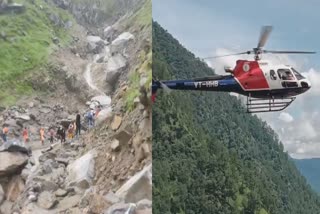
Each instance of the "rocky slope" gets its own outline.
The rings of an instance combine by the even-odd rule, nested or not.
[[[70,31],[71,41],[52,52],[44,65],[38,67],[28,79],[36,93],[31,96],[20,97],[14,106],[7,106],[1,111],[0,124],[8,124],[10,129],[9,143],[2,145],[0,156],[1,161],[0,166],[0,213],[151,213],[151,179],[152,174],[151,157],[151,112],[150,103],[151,65],[151,0],[131,1],[105,1],[102,8],[97,6],[103,1],[96,1],[90,6],[85,1],[65,0],[55,0],[53,6],[48,0],[47,4],[55,10],[61,10],[74,17],[77,22]],[[94,129],[87,130],[87,121],[82,119],[83,128],[81,136],[64,144],[57,142],[50,146],[46,139],[45,145],[40,145],[39,128],[62,125],[66,126],[75,119],[75,115],[79,110],[83,119],[87,109],[94,109],[98,105],[102,105],[102,109],[97,118]],[[24,145],[21,140],[22,127],[28,127],[31,142]],[[114,10],[115,14],[103,20],[107,10]],[[29,1],[36,5],[40,11],[39,1]],[[80,17],[79,12],[86,15]],[[57,16],[57,21],[62,18]]]

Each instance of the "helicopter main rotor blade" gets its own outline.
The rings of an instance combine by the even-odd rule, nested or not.
[[[254,52],[251,51],[248,51],[244,52],[232,54],[223,55],[210,57],[202,58],[205,59],[218,58],[222,57],[233,56],[246,54],[250,54]]]
[[[283,54],[314,54],[317,52],[311,51],[281,51],[267,50],[263,50],[263,53],[268,53]]]
[[[257,49],[261,49],[265,45],[268,38],[273,28],[272,26],[263,26],[261,30],[259,41],[257,47]]]

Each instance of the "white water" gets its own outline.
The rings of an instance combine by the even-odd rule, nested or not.
[[[106,94],[100,90],[94,83],[92,79],[91,72],[91,68],[93,64],[94,62],[95,64],[98,59],[99,59],[99,55],[98,55],[94,57],[93,62],[93,63],[89,63],[86,67],[86,69],[84,73],[84,77],[86,81],[90,88],[98,92],[99,94],[104,95]]]

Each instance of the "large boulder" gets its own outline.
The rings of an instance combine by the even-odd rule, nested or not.
[[[56,181],[55,183],[52,178],[49,176],[38,176],[34,178],[33,181],[40,185],[40,190],[43,191],[48,191],[52,192],[57,190],[59,187]]]
[[[75,161],[67,167],[68,175],[66,179],[69,186],[76,186],[80,188],[85,189],[89,188],[92,183],[93,178],[94,180],[95,170],[94,172],[95,164],[95,160],[94,160],[96,156],[97,155],[96,150],[91,150],[86,154]]]
[[[112,34],[114,31],[113,27],[111,26],[109,26],[105,28],[103,32],[103,35],[105,39],[109,41],[111,39],[112,35]]]
[[[58,197],[64,197],[69,193],[67,191],[62,189],[58,189],[55,193],[55,196]]]
[[[105,196],[104,194],[104,198],[108,203],[112,204],[119,203],[121,202],[121,199],[112,192],[107,193]]]
[[[99,125],[105,122],[111,121],[113,116],[112,109],[113,108],[109,107],[101,110],[96,118],[95,123],[97,125]]]
[[[137,211],[140,210],[152,209],[152,201],[145,199],[142,200],[137,203]]]
[[[107,67],[107,80],[111,81],[113,79],[110,77],[108,77],[108,74],[114,72],[120,72],[124,70],[127,64],[127,60],[120,54],[117,54],[113,56],[108,60]]]
[[[59,203],[57,207],[57,211],[58,209],[59,213],[62,213],[64,211],[71,209],[73,207],[77,206],[80,201],[81,197],[82,196],[76,195],[72,195],[74,196],[69,196],[62,199]]]
[[[96,189],[94,187],[87,190],[86,191],[80,201],[79,206],[81,208],[85,207],[89,208],[89,213],[103,213],[103,211],[111,205],[108,201],[107,202],[103,196],[96,193]]]
[[[87,36],[87,43],[88,41],[87,49],[89,53],[99,54],[98,53],[102,50],[105,45],[104,39],[103,41],[99,36]]]
[[[3,214],[12,214],[11,209],[12,209],[13,203],[7,200],[5,201],[4,201],[0,208],[0,213]]]
[[[121,130],[117,133],[114,136],[115,139],[119,141],[119,145],[122,146],[127,145],[125,144],[129,144],[128,143],[132,137],[132,133],[128,130],[127,129],[123,129]]]
[[[99,43],[104,41],[98,36],[87,36],[87,40],[90,44],[90,42],[95,43]]]
[[[128,180],[116,193],[117,196],[124,199],[126,203],[127,202],[136,203],[139,201],[143,199],[147,199],[152,200],[152,164],[150,164],[141,171]]]
[[[104,213],[105,214],[134,214],[135,212],[136,205],[135,204],[123,203],[119,203],[115,204],[108,208]]]
[[[121,126],[122,122],[122,117],[118,115],[115,115],[111,124],[111,129],[114,131],[119,130],[117,129]]]
[[[108,60],[107,65],[106,82],[107,83],[106,88],[106,93],[109,94],[113,92],[117,84],[119,78],[122,72],[126,69],[127,65],[127,61],[122,55],[118,54],[113,56]]]
[[[95,101],[100,102],[98,103],[102,106],[110,106],[111,104],[111,98],[108,96],[100,95],[102,96],[97,96],[92,98],[91,101]]]
[[[22,176],[14,176],[10,181],[7,187],[6,195],[6,199],[10,201],[15,202],[19,196],[24,190],[25,186],[24,182],[21,177]]]
[[[23,207],[21,211],[21,214],[52,214],[57,213],[52,210],[47,210],[40,207],[35,203],[29,203],[29,204]]]
[[[28,156],[19,152],[0,152],[0,176],[8,176],[12,174],[19,173],[27,163],[28,161]]]
[[[130,41],[134,40],[134,36],[130,33],[129,32],[125,32],[120,35],[114,40],[112,41],[111,46],[111,53],[121,53],[123,52]]]
[[[29,115],[27,114],[20,114],[16,116],[16,119],[19,119],[25,121],[30,121],[31,119]]]
[[[54,193],[47,192],[49,191],[45,191],[41,193],[40,194],[38,200],[38,204],[41,208],[46,209],[52,209],[58,202],[56,198],[53,194]]]
[[[30,155],[31,151],[32,150],[28,147],[26,145],[24,142],[14,139],[12,140],[8,140],[0,149],[0,151],[17,152],[24,153],[22,154]]]
[[[19,125],[18,125],[16,120],[12,119],[7,119],[9,120],[6,120],[4,124],[10,127],[11,127],[11,129],[19,128]]]

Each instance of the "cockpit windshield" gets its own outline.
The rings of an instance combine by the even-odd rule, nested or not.
[[[280,79],[285,80],[295,80],[293,75],[291,71],[288,69],[278,69],[277,71]]]
[[[297,71],[293,68],[291,68],[291,69],[298,80],[305,79],[305,77],[304,77]]]

